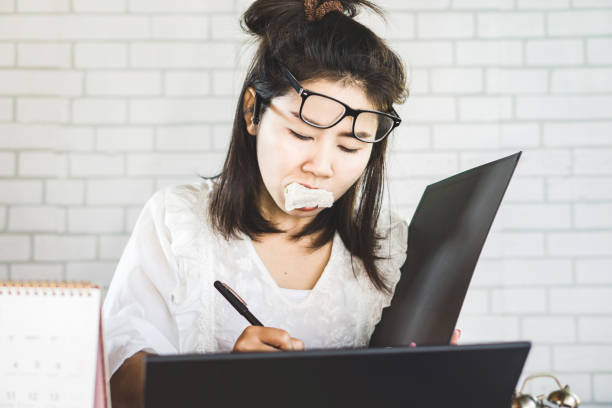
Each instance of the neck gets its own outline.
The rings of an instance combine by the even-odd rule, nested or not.
[[[262,184],[262,190],[259,195],[258,207],[262,216],[273,224],[277,228],[285,232],[280,234],[288,236],[300,231],[310,222],[315,218],[315,216],[305,217],[299,217],[288,214],[281,210],[274,201],[266,189]]]

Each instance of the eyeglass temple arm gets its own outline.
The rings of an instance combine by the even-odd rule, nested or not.
[[[253,110],[253,118],[252,120],[253,124],[258,125],[259,123],[259,118],[260,114],[261,104],[262,103],[261,98],[258,93],[255,93],[254,103]]]
[[[399,115],[393,107],[392,106],[390,111],[396,118],[396,122],[398,126],[401,122],[401,119]]]
[[[295,77],[293,75],[287,68],[283,67],[281,67],[282,72],[285,77],[290,83],[295,90],[301,95],[303,88],[299,83]]]

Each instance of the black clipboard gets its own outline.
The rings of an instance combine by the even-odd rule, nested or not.
[[[383,347],[406,346],[413,342],[419,345],[441,345],[449,343],[477,262],[491,226],[522,152],[518,152],[504,158],[473,168],[428,186],[425,190],[409,226],[407,256],[390,306],[383,310],[382,316],[371,337],[369,347]]]

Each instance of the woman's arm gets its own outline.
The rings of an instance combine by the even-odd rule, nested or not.
[[[144,405],[144,390],[145,360],[146,356],[152,354],[143,351],[139,351],[124,361],[123,363],[112,376],[110,380],[111,396],[111,401],[113,408],[142,408]]]
[[[142,395],[144,384],[144,359],[149,353],[172,354],[178,353],[178,334],[171,303],[170,305],[171,292],[177,285],[176,276],[177,262],[169,244],[169,232],[164,222],[166,214],[165,191],[159,191],[148,201],[141,213],[119,262],[104,301],[102,312],[104,332],[105,350],[108,362],[111,390],[111,401],[118,407],[139,407],[143,406]]]

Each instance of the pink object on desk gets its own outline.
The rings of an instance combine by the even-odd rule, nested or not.
[[[96,374],[94,396],[94,408],[106,408],[111,406],[109,399],[110,393],[108,387],[108,381],[106,375],[108,371],[105,358],[104,357],[104,346],[102,324],[102,319],[100,315],[98,346],[96,370]]]

